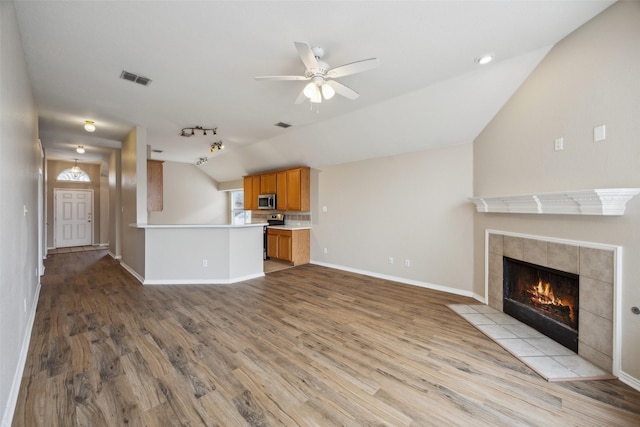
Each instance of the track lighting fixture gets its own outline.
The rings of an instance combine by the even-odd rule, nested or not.
[[[204,136],[206,136],[207,132],[211,132],[212,136],[217,134],[217,128],[204,128],[201,126],[194,126],[196,127],[191,127],[183,128],[179,134],[181,136],[186,137],[190,137],[195,135],[195,130],[202,131]]]
[[[76,149],[77,153],[82,154],[86,153],[85,152],[85,149],[83,145],[78,145]]]
[[[85,123],[84,127],[87,132],[93,132],[97,129],[96,128],[94,121],[88,120],[86,120]]]
[[[224,149],[224,146],[222,142],[220,141],[216,142],[213,142],[211,145],[210,152],[213,153],[217,150],[219,151],[220,150]]]

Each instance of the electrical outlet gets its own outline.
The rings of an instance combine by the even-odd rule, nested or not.
[[[405,264],[404,262],[405,267],[410,267],[411,265],[411,263],[409,259],[405,259]]]
[[[25,298],[23,300],[24,310],[25,314],[27,311],[27,299]]]
[[[395,263],[394,262],[394,258],[393,257],[389,257],[388,259],[388,263],[391,264]]]
[[[208,265],[208,261],[207,259],[203,259],[202,262],[202,267],[207,267]]]

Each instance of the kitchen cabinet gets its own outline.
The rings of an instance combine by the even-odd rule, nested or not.
[[[276,188],[277,192],[277,206],[279,210],[290,211],[310,211],[310,169],[307,167],[299,167],[278,172],[276,177],[277,184]]]
[[[310,167],[298,167],[293,168],[244,177],[244,190],[245,210],[258,210],[257,199],[259,194],[276,194],[276,209],[282,211],[310,211]]]
[[[163,161],[147,159],[147,211],[151,212],[163,210]]]
[[[272,173],[260,174],[260,194],[276,194],[276,173],[274,172]]]
[[[287,230],[268,227],[267,232],[267,255],[271,258],[297,265],[308,263],[310,262],[310,229]]]
[[[260,175],[253,175],[244,177],[243,185],[244,189],[244,210],[258,210],[258,195],[261,194],[261,179]]]

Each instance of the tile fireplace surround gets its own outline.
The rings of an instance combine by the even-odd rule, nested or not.
[[[579,299],[579,324],[578,353],[581,357],[608,372],[616,373],[616,320],[615,312],[617,289],[617,281],[621,247],[616,246],[563,240],[536,236],[530,236],[492,230],[486,230],[486,260],[488,305],[500,311],[503,311],[503,256],[579,275],[580,294]]]

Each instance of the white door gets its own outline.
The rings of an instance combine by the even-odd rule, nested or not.
[[[57,247],[83,246],[92,244],[92,218],[93,196],[92,190],[76,190],[56,189],[55,198],[56,207],[55,224],[55,228],[56,234],[55,239]]]

